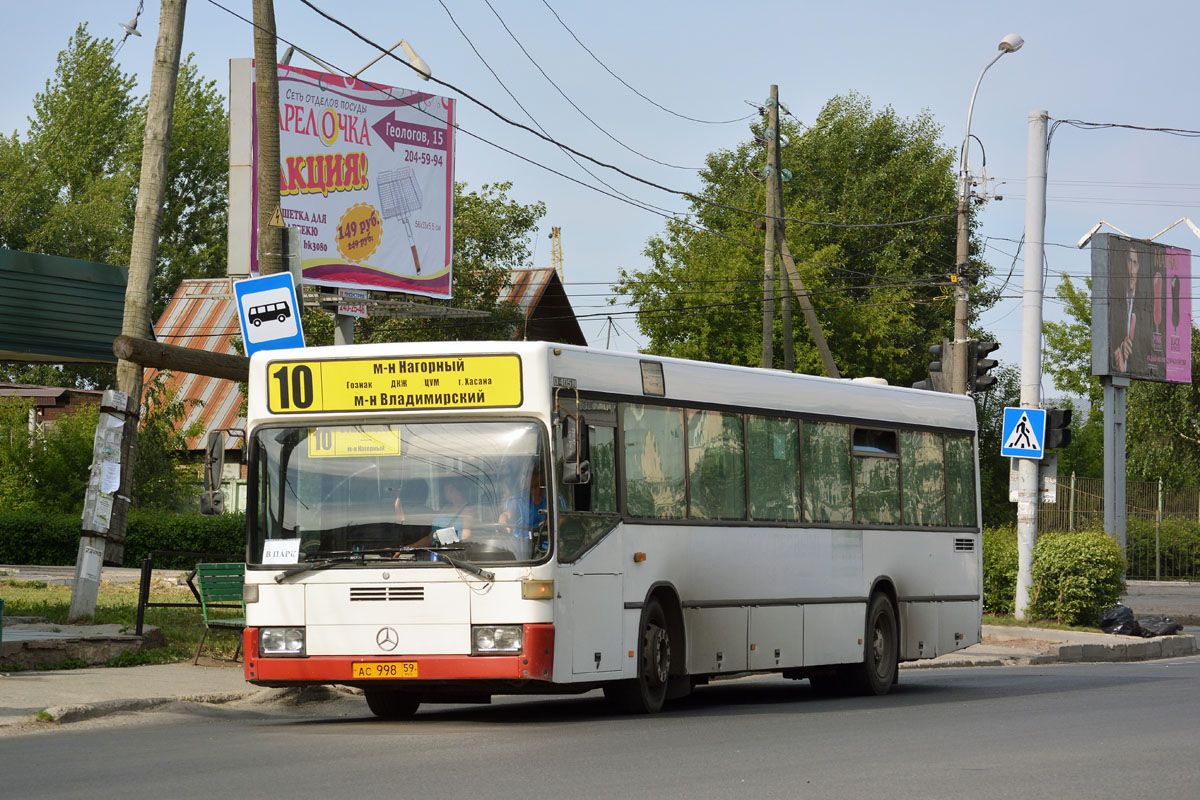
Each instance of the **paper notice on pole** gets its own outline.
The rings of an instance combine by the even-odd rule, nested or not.
[[[113,391],[112,396],[113,405],[117,408],[123,411],[127,410],[129,401],[129,396],[127,393],[119,391]]]
[[[123,426],[124,422],[118,415],[112,414],[106,414],[107,426],[111,428],[118,428]]]
[[[86,580],[95,582],[99,582],[101,573],[103,552],[102,550],[85,545],[83,549],[83,554],[81,566],[81,576]]]
[[[120,487],[121,474],[120,469],[121,465],[117,462],[106,461],[101,463],[101,481],[100,490],[102,493],[109,494],[115,493]]]
[[[90,529],[100,532],[107,532],[111,523],[111,516],[113,504],[113,498],[110,496],[100,495],[96,498],[93,516],[93,527]]]

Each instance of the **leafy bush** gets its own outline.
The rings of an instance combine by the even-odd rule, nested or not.
[[[1041,534],[1033,555],[1032,580],[1029,614],[1032,619],[1051,619],[1072,625],[1096,625],[1101,611],[1117,602],[1122,594],[1125,560],[1117,541],[1100,530],[1086,530],[1073,532],[1055,532]]]
[[[190,551],[241,556],[245,549],[245,515],[229,514],[211,517],[147,511],[134,511],[129,515],[124,560],[124,566],[137,567],[149,551],[160,550]],[[0,514],[0,563],[62,566],[75,564],[81,531],[80,516],[13,511]],[[156,558],[155,568],[188,568],[195,565],[195,557]]]
[[[1015,525],[988,528],[983,531],[983,604],[985,613],[997,615],[1009,615],[1014,613],[1016,582],[1018,567],[1018,551]]]

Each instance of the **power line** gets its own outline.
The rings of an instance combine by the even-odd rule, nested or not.
[[[586,46],[565,22],[554,8],[546,0],[542,0],[543,3],[559,23],[589,56],[615,79],[635,94],[661,110],[676,117],[697,123],[718,125],[736,123],[752,118],[757,112],[738,118],[726,120],[710,120],[700,119],[676,112],[658,103],[631,85],[611,70],[603,60],[596,56],[594,52]]]
[[[656,189],[685,198],[692,202],[760,218],[768,216],[763,212],[737,208],[708,200],[694,193],[670,188],[628,172],[620,167],[600,161],[508,117],[459,87],[435,77],[428,77],[432,82],[458,93],[510,126],[523,130],[546,142],[567,150],[601,167],[612,170],[625,177]],[[801,225],[842,229],[864,229],[902,227],[943,219],[956,218],[957,212],[923,216],[916,219],[876,223],[841,223],[806,220],[788,217],[775,218]],[[424,77],[426,76],[406,61],[370,39],[354,28],[317,7],[311,0],[299,0],[322,17],[340,27],[387,56]],[[207,1],[244,20],[238,15],[213,0]]]
[[[483,0],[525,56],[543,76],[575,110],[597,129],[613,141],[630,152],[654,163],[670,168],[698,172],[700,168],[672,164],[649,156],[629,146],[600,125],[580,108],[549,76],[541,66],[530,54],[489,0]],[[438,0],[445,10],[450,13],[443,0]]]

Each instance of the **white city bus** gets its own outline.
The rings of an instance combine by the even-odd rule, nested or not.
[[[822,689],[884,694],[897,679],[898,662],[937,656],[980,641],[982,589],[975,409],[969,398],[882,385],[543,343],[448,342],[297,349],[257,353],[251,360],[248,415],[250,463],[246,584],[245,674],[249,682],[269,687],[338,684],[361,687],[375,715],[408,718],[421,703],[488,701],[493,694],[582,692],[597,687],[626,710],[652,712],[710,679],[775,671]]]

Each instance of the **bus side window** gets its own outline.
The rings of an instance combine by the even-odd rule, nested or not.
[[[928,432],[903,431],[900,438],[902,483],[903,521],[905,525],[942,526],[946,524],[945,477],[943,446],[943,436]]]
[[[975,472],[971,438],[959,436],[947,436],[945,440],[946,452],[947,504],[948,511],[947,524],[953,526],[972,527],[976,525]]]
[[[855,519],[858,523],[898,524],[901,519],[899,489],[899,457],[896,431],[861,428],[855,428],[853,435],[854,497]]]
[[[820,422],[804,422],[801,427],[804,519],[809,522],[852,522],[850,445],[848,425]]]
[[[684,519],[686,514],[685,497],[686,467],[684,453],[684,431],[682,409],[629,403],[622,407],[622,426],[624,442],[624,479],[628,514],[633,517],[668,519]]]

